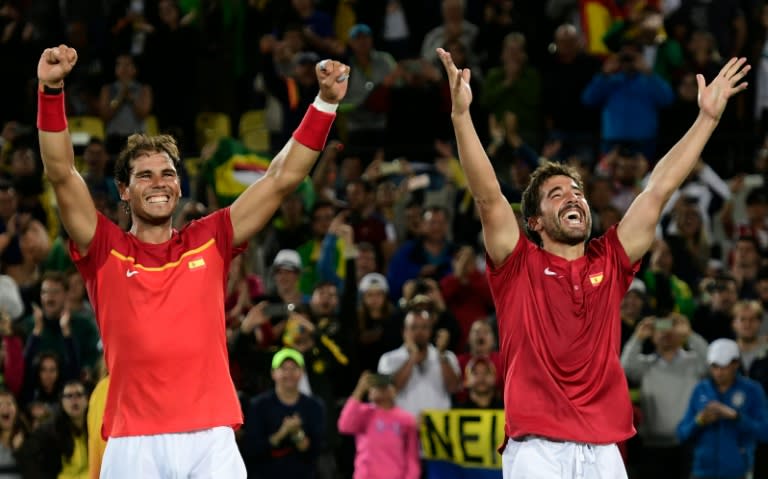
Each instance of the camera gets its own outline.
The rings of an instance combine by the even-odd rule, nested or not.
[[[674,327],[674,323],[672,319],[668,318],[657,318],[654,322],[654,326],[655,330],[660,331],[666,331],[671,329]]]
[[[264,314],[270,318],[273,323],[281,321],[285,319],[289,316],[291,312],[295,311],[295,305],[290,303],[269,303],[264,309]]]

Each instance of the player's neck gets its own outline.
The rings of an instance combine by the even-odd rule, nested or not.
[[[134,217],[132,226],[130,232],[142,242],[153,244],[161,244],[171,239],[173,231],[172,224],[170,218],[166,223],[159,225],[152,225],[138,220]]]
[[[584,256],[585,250],[585,243],[580,243],[576,245],[571,245],[543,238],[543,249],[549,253],[563,258],[570,261]]]

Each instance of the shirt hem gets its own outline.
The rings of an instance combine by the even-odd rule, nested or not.
[[[178,425],[160,429],[154,428],[113,431],[107,436],[111,438],[141,436],[147,436],[169,434],[189,433],[219,427],[230,427],[236,430],[243,424],[242,418],[238,418],[227,421],[225,420],[184,426]]]

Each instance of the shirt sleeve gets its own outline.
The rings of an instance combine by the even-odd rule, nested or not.
[[[101,213],[97,211],[97,226],[90,244],[85,255],[81,254],[76,244],[70,239],[68,243],[70,256],[85,280],[94,278],[98,270],[105,261],[114,245],[118,241],[120,237],[126,234],[120,228]]]
[[[402,365],[402,363],[398,364],[398,361],[396,361],[395,355],[390,353],[391,354],[385,354],[380,358],[377,369],[379,374],[395,374]]]

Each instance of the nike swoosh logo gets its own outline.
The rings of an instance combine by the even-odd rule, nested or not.
[[[556,276],[557,274],[557,273],[549,269],[551,268],[547,267],[544,271],[544,274],[550,276]]]
[[[130,278],[131,277],[139,273],[140,272],[136,270],[132,271],[128,270],[126,272],[126,277]]]

